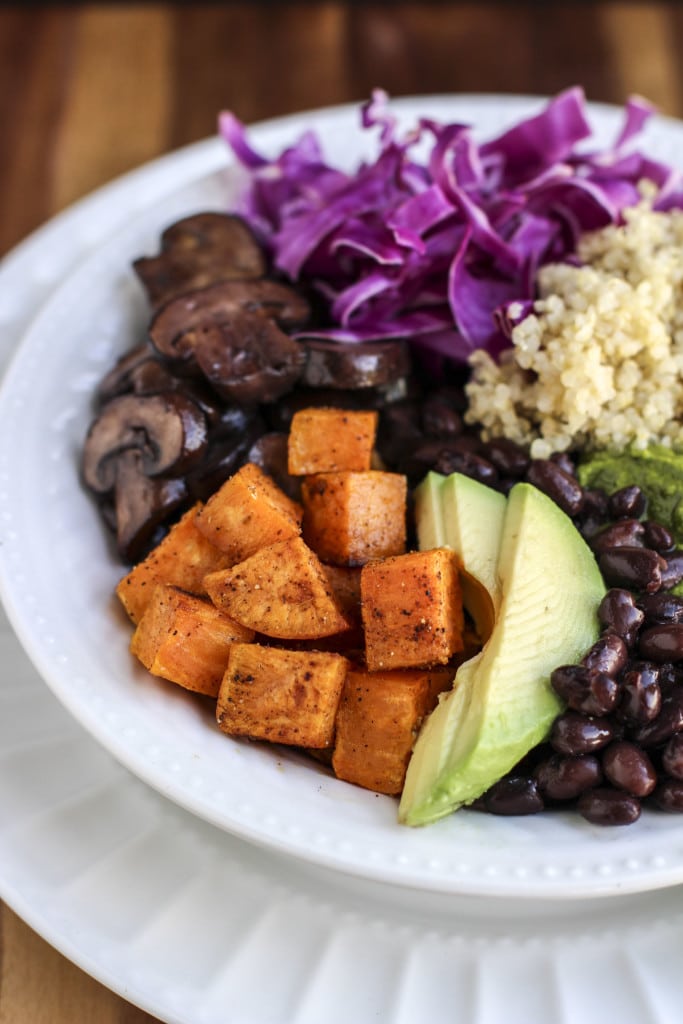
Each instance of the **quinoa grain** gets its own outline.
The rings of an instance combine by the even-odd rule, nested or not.
[[[540,296],[532,312],[512,330],[512,347],[503,353],[498,364],[482,349],[471,356],[472,375],[466,390],[469,403],[467,422],[481,425],[484,440],[501,435],[529,447],[533,458],[547,459],[551,454],[579,446],[585,449],[643,447],[654,442],[677,448],[683,445],[683,210],[659,212],[652,209],[652,191],[643,185],[643,201],[624,212],[624,223],[591,233],[582,239],[578,253],[582,265],[552,264],[541,268],[538,278]]]

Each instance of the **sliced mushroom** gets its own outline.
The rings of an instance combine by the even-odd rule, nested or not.
[[[310,308],[306,300],[290,287],[271,280],[231,281],[223,282],[181,296],[164,305],[153,318],[149,330],[151,340],[158,352],[178,369],[182,369],[182,364],[192,364],[199,330],[213,324],[221,325],[230,322],[239,314],[259,315],[265,319],[269,318],[285,329],[294,329],[304,326],[310,314]]]
[[[137,451],[142,471],[146,476],[179,475],[186,471],[200,459],[207,445],[207,426],[205,416],[196,404],[180,393],[166,392],[149,396],[125,395],[115,398],[104,407],[89,429],[84,446],[82,466],[84,482],[94,492],[104,494],[112,490],[117,483],[117,464],[124,452]]]
[[[150,302],[154,308],[190,290],[203,288],[218,281],[261,278],[267,270],[262,249],[247,223],[239,216],[216,212],[203,212],[185,218],[171,225],[161,235],[161,253],[152,257],[142,257],[134,261],[133,268],[146,290]]]
[[[139,371],[150,363],[159,365],[155,351],[148,342],[136,346],[121,356],[110,370],[101,380],[96,393],[98,404],[104,404],[116,396],[135,390],[135,379]]]
[[[169,516],[183,505],[187,498],[187,488],[184,480],[175,478],[149,477],[144,470],[144,461],[137,450],[129,449],[116,461],[115,502],[116,541],[119,552],[124,562],[133,563],[143,558],[159,527]]]
[[[308,356],[302,382],[311,387],[321,387],[339,389],[358,389],[384,387],[408,376],[411,370],[411,361],[408,345],[403,341],[397,340],[354,343],[341,343],[313,337],[302,337],[301,342],[306,348]]]
[[[220,434],[214,434],[207,450],[200,464],[185,477],[191,499],[205,501],[231,476],[248,460],[248,454],[251,447],[265,427],[259,415],[255,415],[245,422],[242,428]]]
[[[196,331],[195,356],[197,364],[218,395],[227,400],[249,405],[270,403],[289,391],[300,377],[305,361],[305,353],[299,343],[279,329],[274,322],[257,315],[239,314],[226,323],[209,323]]]

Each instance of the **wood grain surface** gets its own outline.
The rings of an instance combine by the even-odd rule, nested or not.
[[[247,122],[309,108],[363,99],[379,84],[394,95],[443,92],[501,92],[549,94],[581,82],[590,100],[622,103],[629,93],[643,93],[668,115],[683,116],[683,4],[654,2],[490,2],[272,3],[251,3],[0,5],[0,255],[57,211],[117,175],[163,153],[214,133],[217,111],[229,107]],[[4,906],[0,912],[0,1024],[142,1024],[153,1019],[103,988],[55,952]]]

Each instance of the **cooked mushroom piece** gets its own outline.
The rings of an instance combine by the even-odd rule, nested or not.
[[[210,323],[197,329],[195,343],[195,357],[197,364],[217,394],[225,399],[247,405],[270,403],[289,391],[300,377],[305,361],[305,353],[299,343],[279,329],[273,321],[254,314],[237,314],[230,321],[223,323]]]
[[[247,461],[250,448],[261,431],[263,424],[259,417],[255,417],[245,425],[244,430],[213,436],[208,449],[200,465],[185,477],[190,497],[195,501],[205,501],[231,476]]]
[[[408,344],[398,339],[394,340],[345,344],[318,338],[305,336],[299,339],[309,353],[302,383],[311,387],[350,389],[385,387],[407,376],[412,368]]]
[[[114,501],[117,548],[123,560],[131,564],[144,557],[153,540],[158,527],[175,511],[181,507],[187,498],[187,488],[184,480],[175,478],[149,477],[145,472],[142,458],[137,450],[127,449],[116,462],[115,496]]]
[[[156,307],[176,296],[220,281],[234,279],[239,280],[260,278],[266,273],[266,267],[262,248],[246,222],[240,216],[216,212],[203,212],[185,218],[169,226],[161,235],[161,250],[157,256],[139,258],[133,262],[133,268],[145,288],[151,305]]]
[[[260,315],[263,319],[272,319],[283,329],[297,329],[305,325],[310,314],[310,307],[305,298],[286,285],[270,280],[251,281],[226,281],[181,296],[164,305],[153,317],[149,331],[150,339],[159,353],[171,361],[177,371],[192,371],[197,368],[193,357],[199,329],[212,324],[223,324],[232,320],[238,314]]]
[[[288,433],[272,431],[256,439],[247,454],[247,461],[254,463],[270,476],[283,491],[293,500],[300,501],[301,497],[301,478],[293,476],[288,472]]]
[[[166,392],[152,396],[122,395],[107,403],[89,429],[83,449],[82,469],[84,482],[94,493],[105,494],[113,490],[117,483],[119,461],[124,453],[137,451],[142,472],[149,477],[164,475],[179,475],[192,467],[201,457],[207,445],[207,426],[205,416],[196,404],[180,393]]]
[[[105,404],[116,396],[135,390],[135,380],[141,369],[146,368],[150,363],[159,366],[157,355],[150,343],[146,341],[124,353],[99,383],[96,394],[96,398],[99,405]]]

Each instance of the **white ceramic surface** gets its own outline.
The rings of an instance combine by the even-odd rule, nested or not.
[[[627,830],[598,830],[569,815],[510,820],[462,812],[425,830],[408,830],[395,824],[395,802],[340,783],[293,755],[227,739],[219,733],[205,708],[193,698],[135,668],[128,654],[129,627],[110,593],[121,571],[108,552],[102,528],[77,479],[77,454],[89,417],[89,401],[95,384],[114,359],[143,332],[147,310],[128,265],[135,256],[155,250],[160,229],[185,212],[232,203],[239,181],[220,142],[211,139],[110,186],[83,207],[26,244],[22,284],[30,291],[31,276],[41,294],[41,270],[59,262],[61,242],[78,224],[84,240],[81,262],[76,243],[64,282],[49,297],[27,331],[6,378],[0,401],[0,577],[4,602],[18,636],[46,682],[86,728],[127,767],[164,794],[206,820],[272,849],[353,874],[440,892],[555,898],[614,894],[664,886],[683,879],[683,825],[678,819],[648,814]],[[352,165],[359,157],[356,107],[291,118],[253,130],[254,144],[274,153],[308,126],[318,130],[331,161]],[[395,108],[408,125],[420,114],[474,122],[484,137],[539,106],[538,100],[482,97],[442,97],[399,101]],[[661,119],[648,131],[651,152],[683,165],[683,125]],[[23,255],[8,260],[0,287],[0,315],[5,323],[20,323],[21,290],[9,286]],[[617,129],[619,111],[593,107],[593,122],[604,139]]]
[[[164,800],[124,769],[74,721],[40,680],[0,615],[0,896],[53,945],[108,987],[170,1024],[414,1024],[602,1024],[607,1019],[626,1024],[675,1024],[683,993],[678,951],[683,940],[683,889],[572,903],[512,901],[431,893],[369,882],[254,848]]]

